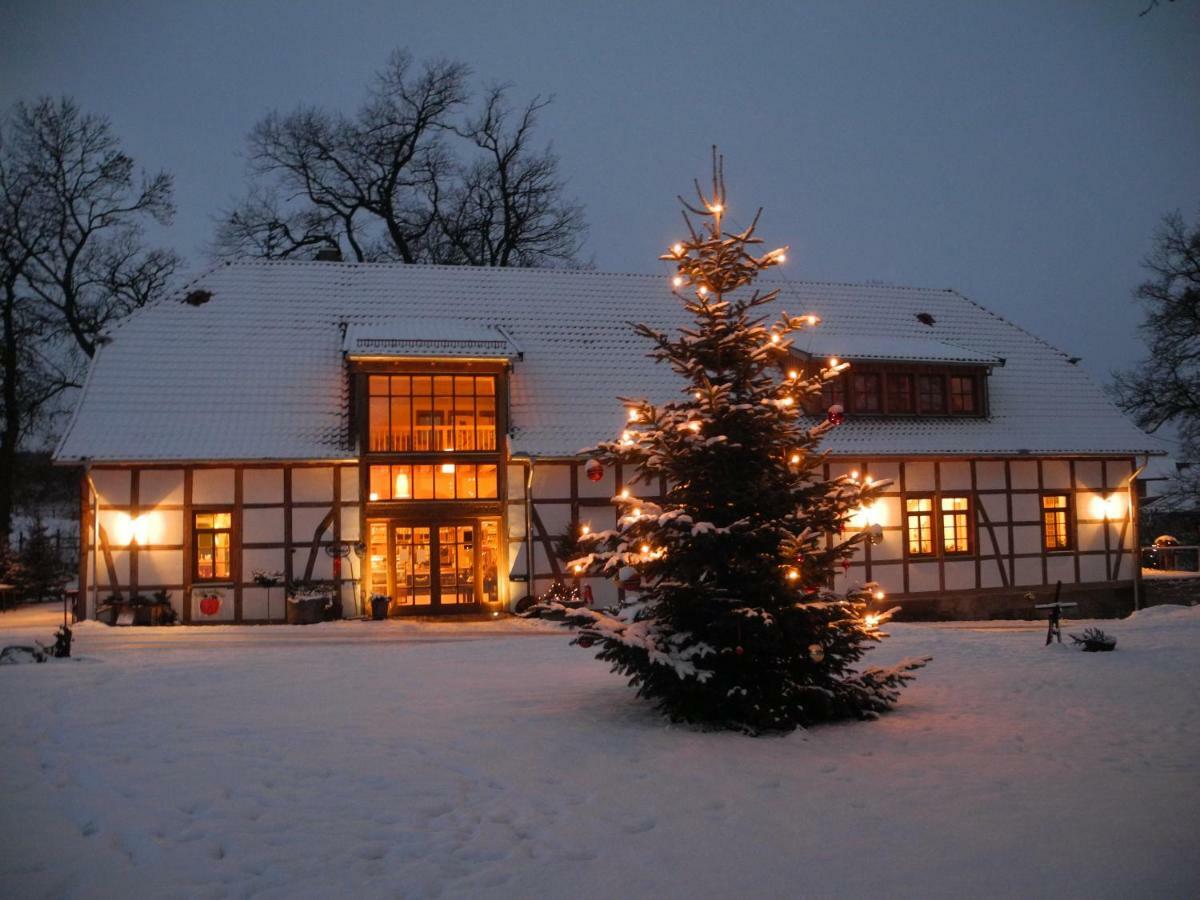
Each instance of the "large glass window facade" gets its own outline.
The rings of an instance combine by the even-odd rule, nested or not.
[[[497,450],[497,405],[495,376],[463,375],[368,375],[369,450],[376,453],[443,452],[487,452]]]

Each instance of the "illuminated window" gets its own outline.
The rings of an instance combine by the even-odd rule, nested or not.
[[[971,552],[970,522],[970,506],[968,497],[942,497],[941,504],[943,549],[946,554],[963,554]]]
[[[1043,495],[1041,499],[1043,534],[1043,547],[1050,551],[1071,549],[1071,543],[1069,527],[1069,497],[1065,495]]]
[[[231,579],[231,556],[232,512],[194,512],[193,525],[193,547],[194,557],[193,576],[195,581],[225,581]]]
[[[913,376],[906,374],[888,374],[886,378],[887,390],[887,405],[889,413],[910,413],[914,411],[914,393]]]
[[[972,413],[976,410],[975,387],[975,377],[967,375],[968,376],[950,376],[949,384],[950,411],[956,413]]]
[[[498,468],[495,464],[447,463],[371,465],[369,469],[369,500],[374,501],[496,499],[498,495]]]
[[[933,518],[933,499],[926,497],[906,499],[906,528],[908,552],[910,556],[934,555]]]
[[[492,376],[450,375],[368,375],[368,426],[370,452],[397,452],[494,451],[496,447],[496,379]]]
[[[917,379],[917,391],[918,411],[922,413],[944,413],[946,408],[945,388],[943,376],[939,375],[920,375]]]
[[[861,413],[870,413],[882,411],[881,382],[881,375],[874,373],[855,373],[852,378],[853,394],[853,411]]]

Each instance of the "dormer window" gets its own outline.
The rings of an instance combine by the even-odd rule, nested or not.
[[[867,372],[852,374],[853,394],[853,408],[857,411],[865,413],[877,413],[882,411],[881,380],[881,374]]]
[[[932,414],[945,414],[946,408],[944,378],[941,374],[926,374],[918,376],[917,380],[918,388],[918,412]]]
[[[393,375],[371,374],[368,378],[369,400],[369,451],[375,453],[488,452],[496,450],[496,378],[490,375]]]
[[[859,362],[851,361],[851,368],[841,376],[824,384],[820,401],[810,403],[809,414],[822,415],[832,404],[841,404],[850,415],[878,416],[883,415],[908,416],[986,416],[985,367],[921,363]]]
[[[914,380],[912,374],[898,373],[887,374],[887,403],[889,411],[895,413],[910,413],[914,411]]]
[[[954,375],[949,378],[950,412],[956,413],[973,414],[976,410],[976,379],[970,375]]]

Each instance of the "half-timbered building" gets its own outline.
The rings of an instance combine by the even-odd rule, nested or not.
[[[268,591],[254,575],[279,572],[289,581],[334,580],[347,616],[361,611],[372,592],[390,597],[390,614],[496,613],[570,575],[555,550],[574,528],[613,526],[612,496],[625,488],[650,498],[664,489],[617,467],[585,472],[586,447],[620,432],[624,416],[620,395],[669,400],[680,388],[671,371],[650,361],[630,322],[673,328],[684,314],[662,278],[581,271],[417,266],[316,261],[250,261],[215,265],[167,302],[141,310],[116,328],[100,349],[55,458],[82,467],[80,597],[87,616],[111,597],[167,591],[183,622],[259,623],[284,619],[282,590]],[[853,527],[880,526],[880,533],[841,578],[880,583],[910,616],[979,617],[1027,613],[1026,592],[1058,583],[1090,613],[1130,609],[1138,578],[1135,474],[1152,442],[1113,407],[1074,359],[952,290],[786,282],[779,303],[791,313],[816,312],[823,324],[796,340],[794,365],[836,356],[852,365],[810,413],[841,403],[847,420],[828,436],[826,470],[891,482],[879,502],[857,513]],[[619,585],[593,578],[581,584],[599,606],[616,599]]]

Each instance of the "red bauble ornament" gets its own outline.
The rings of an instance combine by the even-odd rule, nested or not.
[[[598,482],[603,478],[604,472],[603,466],[598,460],[590,459],[586,463],[584,469],[586,475],[591,482]]]
[[[843,559],[842,562],[843,573],[847,572],[851,565],[850,559]]]
[[[581,636],[576,639],[575,643],[579,646],[585,648],[590,648],[594,643],[594,639],[589,636]]]
[[[741,656],[745,653],[744,648],[740,645],[736,646],[734,651],[736,655]]]
[[[209,616],[214,616],[219,612],[221,604],[220,598],[216,596],[211,595],[200,598],[199,609],[202,615]]]
[[[833,425],[841,425],[845,418],[844,407],[839,404],[833,404],[827,411],[827,420]]]

